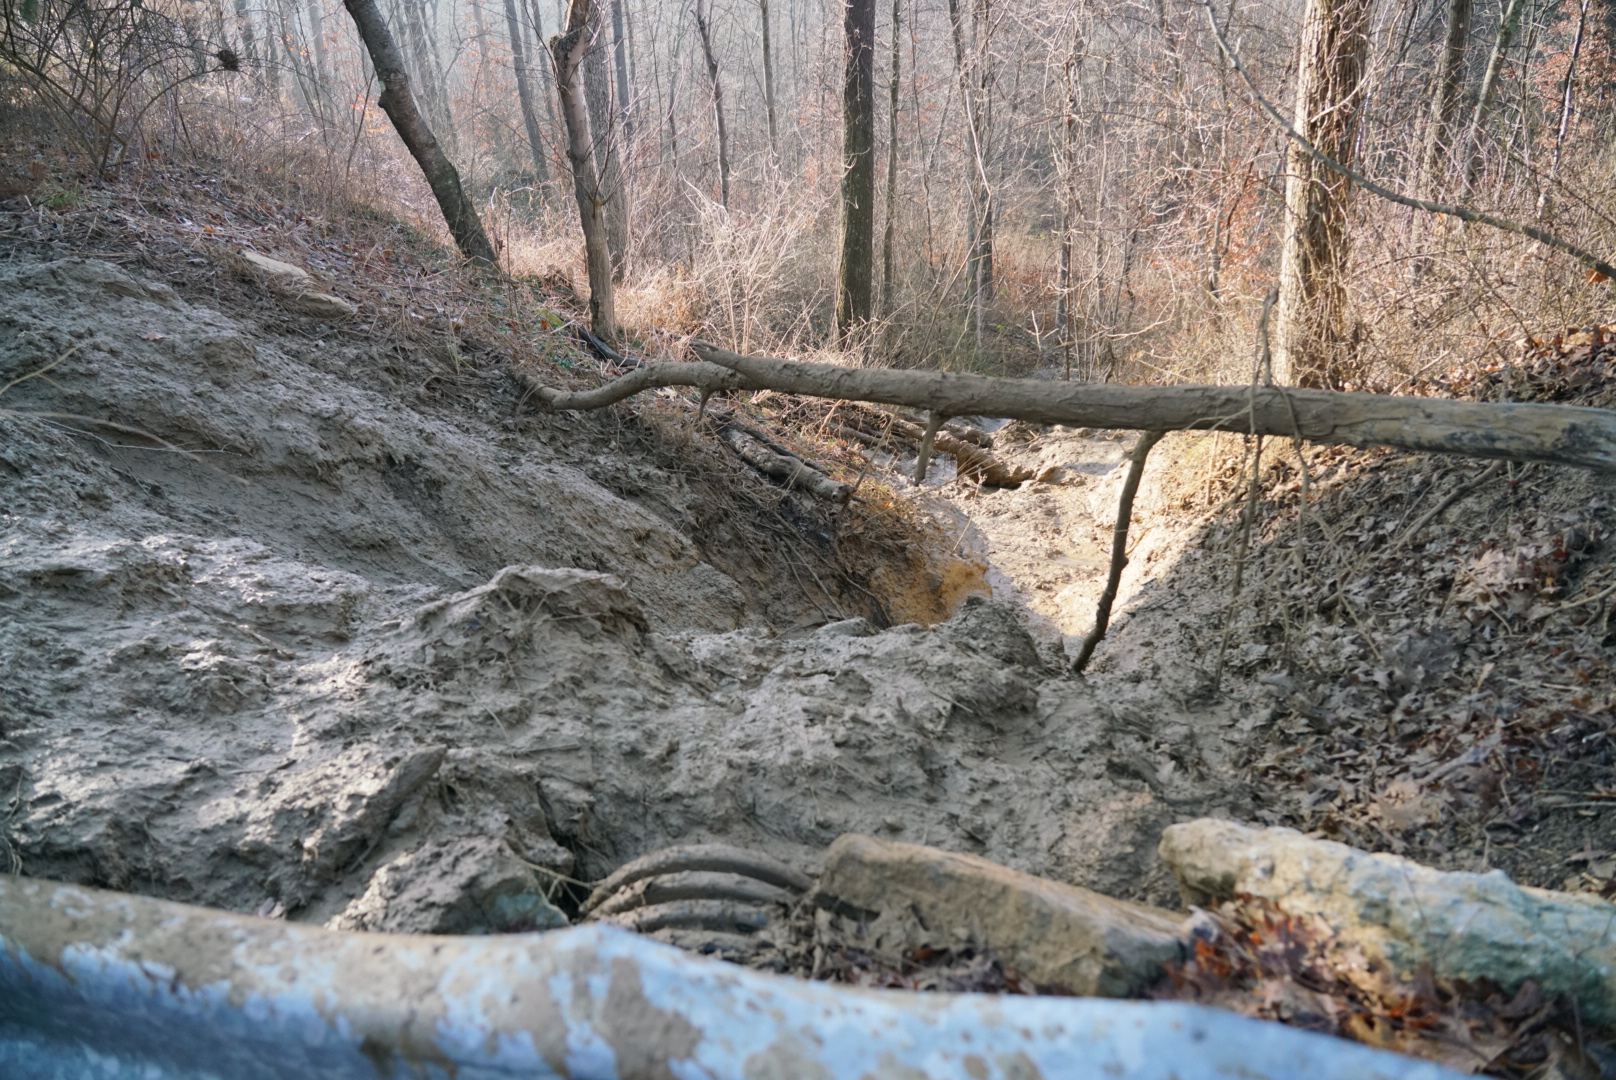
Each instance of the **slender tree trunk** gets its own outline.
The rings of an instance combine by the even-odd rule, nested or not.
[[[769,0],[758,0],[760,12],[762,55],[766,112],[771,153],[778,160],[779,154],[773,58],[771,43],[771,21]]]
[[[1539,199],[1538,216],[1542,217],[1547,211],[1552,199],[1551,192],[1560,168],[1563,150],[1570,122],[1575,91],[1575,77],[1588,19],[1590,0],[1580,0],[1578,23],[1573,42],[1572,51],[1563,86],[1560,113],[1549,173]]]
[[[414,101],[403,57],[374,0],[343,0],[369,54],[383,89],[377,102],[389,118],[400,137],[421,168],[460,252],[472,261],[494,269],[498,259],[471,202],[463,190],[457,170],[441,148]]]
[[[726,210],[730,204],[730,168],[728,134],[726,128],[718,61],[712,45],[709,25],[704,11],[703,0],[695,0],[695,20],[702,45],[711,87],[711,93],[718,139],[721,200]]]
[[[1462,159],[1464,171],[1463,190],[1467,196],[1472,190],[1481,166],[1480,137],[1496,97],[1498,85],[1507,53],[1513,41],[1526,6],[1526,0],[1505,0],[1506,4],[1466,137]]]
[[[546,112],[553,127],[560,122],[557,115],[550,57],[546,56],[543,62],[534,62],[537,69],[540,93],[544,101]],[[548,54],[544,44],[546,42],[540,0],[530,0],[528,10],[531,17],[534,41],[538,43],[538,51]]]
[[[605,219],[605,195],[601,188],[595,162],[595,147],[582,70],[586,54],[593,44],[595,21],[589,0],[572,0],[567,16],[565,33],[553,38],[550,45],[554,60],[562,113],[567,132],[568,149],[585,248],[590,290],[589,304],[593,334],[610,344],[617,340],[611,259]]]
[[[547,199],[550,180],[546,153],[535,108],[529,72],[527,44],[515,0],[505,0],[505,11],[519,101],[537,178],[542,193]]]
[[[582,59],[582,77],[595,145],[595,160],[600,191],[605,201],[606,232],[614,282],[621,282],[626,271],[628,239],[628,219],[620,152],[621,131],[614,114],[611,83],[607,60],[608,44],[602,9],[591,4],[591,14],[586,30],[587,46]]]
[[[625,146],[632,144],[633,137],[631,84],[628,61],[628,40],[626,30],[626,0],[612,0],[613,50],[617,87],[617,116]]]
[[[901,16],[901,0],[892,0],[892,44],[889,75],[889,111],[886,190],[886,216],[882,246],[882,297],[881,310],[884,315],[889,315],[895,310],[895,239],[897,215],[897,192],[898,128],[902,29]]]
[[[674,177],[679,176],[679,146],[677,122],[677,93],[683,69],[679,64],[679,49],[682,42],[682,38],[676,38],[671,59],[672,70],[670,74],[670,81],[666,116],[670,150],[670,164]]]
[[[872,317],[874,196],[874,0],[844,0],[843,164],[841,190],[842,216],[842,239],[837,310],[837,331],[844,344],[863,330]]]
[[[320,86],[322,101],[329,92],[333,82],[332,71],[327,59],[321,0],[309,0],[308,7],[310,34],[315,63],[315,74]]]
[[[1352,186],[1344,179],[1318,165],[1307,152],[1293,143],[1287,150],[1286,209],[1281,259],[1274,378],[1307,386],[1335,386],[1350,377],[1352,366],[1346,332],[1346,295],[1343,277],[1348,255],[1347,214]],[[1370,0],[1308,0],[1302,39],[1295,116],[1296,129],[1323,153],[1344,164],[1351,165],[1367,52]]]
[[[966,300],[969,324],[974,331],[977,347],[981,348],[985,306],[991,299],[993,288],[993,226],[994,212],[988,169],[989,90],[991,85],[991,70],[985,55],[986,42],[976,43],[979,13],[974,10],[968,15],[960,9],[960,0],[949,0],[949,12],[956,63],[966,117],[966,185],[969,196],[967,227],[967,289]],[[972,41],[968,44],[965,36],[967,17],[970,22]]]
[[[1432,102],[1431,124],[1427,137],[1421,172],[1421,187],[1428,193],[1436,190],[1440,173],[1451,152],[1451,130],[1460,98],[1470,24],[1474,0],[1448,0],[1446,35]]]
[[[1062,165],[1062,220],[1058,275],[1056,327],[1063,354],[1066,379],[1071,379],[1073,344],[1071,298],[1073,286],[1073,244],[1075,231],[1081,210],[1077,179],[1078,156],[1077,151],[1079,71],[1086,54],[1086,43],[1080,25],[1074,25],[1071,50],[1063,64],[1065,99]]]

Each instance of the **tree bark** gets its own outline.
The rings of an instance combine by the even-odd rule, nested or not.
[[[389,118],[400,137],[421,168],[460,252],[473,262],[492,268],[497,267],[497,258],[476,211],[462,187],[459,174],[438,143],[414,101],[403,57],[374,0],[343,0],[367,50],[383,88],[377,102]]]
[[[771,22],[769,0],[758,0],[759,4],[761,27],[761,41],[766,113],[771,152],[778,161],[779,153],[773,58],[771,39]]]
[[[1304,148],[1293,144],[1287,148],[1286,212],[1280,272],[1274,379],[1306,386],[1338,386],[1350,378],[1353,360],[1346,330],[1346,295],[1343,277],[1348,255],[1347,215],[1352,187],[1346,178],[1322,167]],[[1370,0],[1309,0],[1304,24],[1295,113],[1297,130],[1318,150],[1344,165],[1351,166],[1367,51]]]
[[[505,11],[519,101],[535,169],[536,177],[544,197],[548,197],[550,182],[547,157],[535,108],[529,70],[527,46],[517,7],[517,0],[505,0]]]
[[[592,45],[590,0],[571,0],[565,33],[555,36],[550,44],[567,135],[568,149],[585,248],[590,290],[589,306],[592,332],[609,344],[615,344],[618,338],[614,307],[612,267],[605,220],[605,199],[596,170],[594,145],[582,71],[585,54]]]
[[[718,140],[721,200],[726,210],[730,204],[730,168],[728,136],[725,119],[718,61],[712,45],[710,30],[703,5],[703,0],[695,0],[695,19],[709,76]]]
[[[889,75],[889,111],[886,190],[885,198],[886,214],[882,246],[882,314],[890,316],[895,308],[895,254],[894,250],[897,214],[898,119],[899,111],[901,48],[901,0],[892,0],[892,45]]]
[[[837,331],[844,345],[867,326],[872,316],[874,199],[874,0],[844,0],[843,166],[841,187],[842,238],[837,310]]]

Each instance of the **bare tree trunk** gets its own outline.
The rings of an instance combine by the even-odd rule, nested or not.
[[[582,71],[585,55],[593,44],[591,1],[573,0],[567,14],[566,32],[553,38],[550,44],[568,139],[568,149],[585,248],[591,296],[589,302],[592,332],[611,345],[618,338],[613,297],[613,276],[605,218],[605,199],[596,170],[595,149]]]
[[[703,50],[711,86],[711,93],[718,137],[721,201],[726,210],[730,204],[730,172],[729,149],[718,63],[712,44],[709,26],[703,7],[703,0],[695,0],[695,19]]]
[[[1348,253],[1347,214],[1351,191],[1350,182],[1317,164],[1307,152],[1294,143],[1288,148],[1285,223],[1280,272],[1274,379],[1306,386],[1334,386],[1351,374],[1345,328],[1346,296],[1343,275]],[[1343,164],[1351,165],[1367,50],[1370,0],[1309,0],[1304,24],[1297,89],[1295,128],[1316,148]]]
[[[1062,219],[1058,274],[1056,327],[1063,354],[1066,380],[1071,378],[1073,345],[1071,298],[1073,286],[1073,246],[1074,234],[1081,209],[1077,181],[1077,147],[1079,70],[1086,53],[1086,42],[1080,25],[1074,24],[1071,49],[1063,64],[1065,87],[1065,104],[1063,150],[1061,157],[1063,190],[1061,203]]]
[[[1472,190],[1481,166],[1480,136],[1495,99],[1506,55],[1517,31],[1526,6],[1525,0],[1506,0],[1506,4],[1465,140],[1462,159],[1464,171],[1463,190],[1467,196]]]
[[[462,189],[459,174],[438,143],[415,104],[403,58],[375,0],[343,0],[371,59],[383,89],[377,102],[389,118],[400,137],[423,171],[459,250],[468,259],[491,268],[497,267],[497,257],[471,202]]]
[[[892,45],[889,75],[889,111],[886,190],[886,216],[882,246],[882,297],[881,310],[884,315],[890,315],[894,309],[895,287],[894,249],[897,214],[897,189],[898,129],[902,27],[901,20],[901,0],[892,0]]]
[[[327,94],[333,82],[333,73],[327,57],[321,0],[309,0],[308,7],[311,39],[315,60],[315,70],[322,87],[322,94]]]
[[[872,315],[874,196],[874,0],[844,0],[843,166],[841,187],[842,239],[837,308],[837,333],[844,344],[867,325]]]
[[[550,180],[546,153],[534,104],[528,62],[527,44],[515,0],[505,0],[505,9],[519,102],[534,164],[537,179],[544,197],[548,198]]]
[[[1419,183],[1426,192],[1433,192],[1438,182],[1438,176],[1451,151],[1451,128],[1459,103],[1470,24],[1474,0],[1448,0],[1446,35],[1432,102],[1431,126],[1428,132]]]
[[[985,55],[985,42],[976,43],[978,23],[984,23],[988,0],[980,0],[981,12],[970,12],[972,39],[969,48],[965,38],[966,14],[960,9],[960,0],[949,0],[949,12],[957,68],[966,116],[967,186],[969,197],[967,228],[967,307],[969,323],[974,330],[977,347],[981,348],[985,305],[991,300],[993,289],[993,242],[994,210],[988,170],[988,137],[991,77],[991,68]]]
[[[619,149],[621,131],[613,113],[611,80],[607,63],[608,45],[602,9],[591,4],[590,20],[585,30],[587,46],[582,59],[583,84],[595,145],[595,160],[600,192],[605,201],[604,207],[607,239],[614,282],[621,282],[626,271],[628,239],[627,207]]]
[[[560,122],[556,112],[551,62],[547,54],[545,60],[534,64],[538,72],[540,92],[545,104],[547,114],[553,126]],[[538,44],[539,51],[547,53],[544,44],[546,40],[545,35],[540,0],[530,0],[528,10],[531,17],[534,39]]]
[[[1550,169],[1539,200],[1538,214],[1541,218],[1547,211],[1552,199],[1551,191],[1557,179],[1571,116],[1574,97],[1576,72],[1588,19],[1590,0],[1581,0],[1577,28],[1574,35],[1572,51],[1563,86],[1560,114]]]
[[[760,13],[762,36],[761,38],[765,102],[771,152],[778,161],[779,150],[776,109],[774,70],[771,42],[771,24],[769,0],[758,0]]]
[[[612,0],[613,44],[614,61],[617,84],[617,117],[625,146],[631,144],[633,140],[631,83],[629,75],[625,4],[627,0]]]

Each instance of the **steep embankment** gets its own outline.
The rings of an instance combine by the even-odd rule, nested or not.
[[[740,509],[726,527],[698,466],[659,467],[657,435],[635,416],[512,415],[512,386],[493,369],[430,372],[454,393],[429,393],[376,342],[304,319],[291,334],[187,300],[148,273],[93,260],[13,261],[0,272],[0,376],[7,382],[56,366],[7,389],[0,445],[3,706],[0,763],[7,855],[27,873],[300,918],[397,929],[483,929],[544,923],[559,875],[589,878],[657,845],[711,837],[760,846],[807,866],[833,836],[852,829],[979,852],[1018,866],[1127,894],[1165,894],[1165,880],[1147,875],[1158,830],[1185,811],[1237,807],[1178,708],[1120,700],[1053,668],[1008,609],[976,601],[936,629],[819,618],[785,551],[729,550],[713,536],[746,535]]]

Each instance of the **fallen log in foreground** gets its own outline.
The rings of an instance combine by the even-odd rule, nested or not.
[[[456,937],[342,932],[0,874],[0,1075],[16,1080],[87,1076],[168,1080],[226,1077],[242,1080],[369,1080],[400,1075],[608,1080],[697,1075],[720,1080],[751,1078],[899,1076],[933,1080],[1018,1076],[1209,1080],[1236,1075],[1292,1080],[1447,1080],[1460,1075],[1424,1062],[1208,1007],[1173,1003],[863,990],[769,975],[681,952],[623,931],[593,926],[541,933]]]
[[[740,355],[696,341],[691,347],[704,362],[700,377],[712,383],[714,366],[740,376],[745,387],[834,399],[868,401],[927,410],[949,416],[986,416],[1099,428],[1145,430],[1210,430],[1299,438],[1311,442],[1361,447],[1386,446],[1412,451],[1567,464],[1608,471],[1616,470],[1616,412],[1596,408],[1532,404],[1500,404],[1263,386],[1132,386],[997,378],[953,373],[866,369]],[[642,372],[590,393],[600,396]]]

